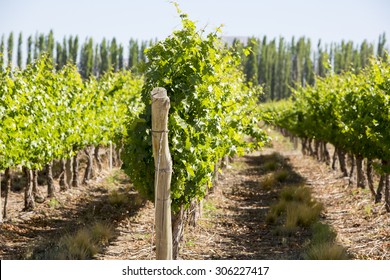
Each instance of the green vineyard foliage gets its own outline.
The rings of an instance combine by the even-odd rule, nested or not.
[[[32,169],[40,169],[54,159],[64,159],[70,157],[80,150],[90,145],[105,145],[110,141],[119,140],[126,130],[125,125],[136,118],[143,107],[140,102],[140,92],[143,82],[142,78],[132,76],[130,72],[126,71],[114,73],[110,72],[97,79],[93,78],[83,81],[75,66],[70,64],[57,71],[53,68],[53,62],[44,55],[22,70],[16,69],[12,70],[8,69],[0,74],[0,118],[1,122],[0,131],[0,170],[19,165]]]
[[[347,72],[337,75],[333,74],[323,78],[318,77],[314,86],[301,87],[295,90],[292,100],[265,104],[261,108],[264,118],[274,125],[287,129],[295,135],[302,138],[314,139],[330,143],[339,148],[356,156],[371,159],[376,159],[388,161],[390,157],[390,65],[389,56],[385,59],[372,59],[369,65],[357,74],[351,72]],[[387,166],[380,166],[379,170],[390,174],[390,170],[385,170]]]
[[[165,40],[146,50],[148,61],[144,67],[145,83],[142,90],[142,101],[146,106],[138,120],[128,127],[124,153],[124,169],[140,192],[152,200],[154,195],[154,163],[152,155],[150,93],[154,87],[163,87],[167,90],[171,105],[168,124],[169,134],[169,145],[173,162],[173,173],[171,185],[172,209],[177,212],[182,206],[188,207],[191,201],[202,199],[211,185],[215,164],[225,155],[241,154],[247,149],[258,148],[264,144],[266,136],[258,126],[256,108],[261,88],[250,87],[245,83],[245,79],[239,66],[240,62],[238,55],[227,50],[218,38],[218,31],[204,36],[203,31],[197,31],[195,24],[184,14],[179,12],[182,19],[182,29],[175,32]],[[252,136],[253,141],[247,141],[245,135]]]

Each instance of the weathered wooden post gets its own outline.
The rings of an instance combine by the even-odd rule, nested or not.
[[[110,139],[109,144],[109,170],[112,170],[113,163],[112,162],[113,153],[112,150],[113,149],[112,145],[112,141]]]
[[[161,260],[168,260],[172,259],[172,238],[171,215],[171,207],[170,190],[172,167],[172,162],[168,144],[168,114],[170,106],[170,101],[167,92],[164,88],[156,88],[151,91],[152,105],[152,132],[153,152],[155,167],[155,215],[156,237],[156,259]]]
[[[0,174],[0,224],[2,224],[3,220],[3,215],[1,196],[1,171]]]

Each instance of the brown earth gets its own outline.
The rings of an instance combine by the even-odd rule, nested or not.
[[[316,198],[326,205],[321,220],[333,227],[338,234],[337,241],[346,248],[353,259],[390,259],[390,214],[386,213],[383,204],[374,204],[368,191],[349,187],[347,182],[327,166],[303,155],[282,137],[274,132],[273,147],[235,159],[228,168],[224,169],[219,177],[218,186],[203,203],[203,214],[196,227],[187,226],[180,254],[181,259],[302,259],[310,237],[310,229],[301,229],[289,236],[278,234],[277,225],[266,225],[265,220],[270,205],[276,202],[280,189],[287,185],[304,184],[311,187]],[[128,177],[115,168],[112,172],[103,171],[91,184],[62,193],[57,191],[56,198],[37,205],[35,211],[23,212],[23,191],[11,192],[8,210],[9,218],[1,225],[0,246],[0,259],[48,259],[62,237],[98,221],[110,222],[114,229],[114,235],[107,246],[103,247],[96,259],[154,259],[153,235],[154,211],[152,203],[143,200],[133,188]],[[278,152],[284,169],[289,170],[288,179],[269,188],[262,183],[269,173],[265,165],[274,156],[273,152]],[[114,195],[126,198],[122,201],[111,200]],[[43,185],[40,191],[45,192]]]

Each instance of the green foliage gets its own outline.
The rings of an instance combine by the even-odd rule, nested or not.
[[[295,92],[293,101],[265,104],[262,108],[264,118],[273,124],[287,129],[297,136],[303,138],[312,138],[330,143],[348,152],[365,158],[385,160],[390,159],[390,135],[389,131],[390,123],[390,66],[389,59],[383,60],[376,60],[372,59],[369,65],[359,73],[347,72],[337,75],[332,75],[322,78],[317,78],[315,86],[299,87]],[[381,165],[378,169],[385,169]]]
[[[212,180],[215,163],[225,155],[241,154],[248,148],[258,148],[263,144],[266,138],[263,132],[258,128],[255,108],[260,88],[247,88],[244,77],[239,68],[240,61],[238,56],[230,52],[224,48],[216,33],[212,33],[204,37],[202,31],[197,31],[194,22],[190,21],[186,15],[181,13],[182,23],[182,29],[175,32],[165,40],[158,43],[145,51],[148,60],[145,65],[145,82],[142,92],[142,101],[146,106],[139,120],[129,125],[127,137],[125,143],[124,168],[138,190],[152,200],[154,193],[154,165],[152,155],[150,93],[154,87],[163,87],[167,90],[171,104],[168,124],[170,149],[173,161],[173,173],[171,185],[171,194],[174,211],[178,210],[181,205],[188,206],[193,199],[200,199],[205,195],[206,191]],[[254,141],[250,142],[244,140],[245,135],[251,135]]]
[[[90,145],[106,144],[111,140],[120,141],[120,137],[125,131],[125,123],[136,119],[141,108],[139,91],[142,86],[142,78],[136,78],[129,72],[107,73],[98,80],[92,78],[84,82],[74,65],[69,64],[58,71],[54,69],[52,61],[47,56],[43,56],[23,70],[17,69],[11,71],[9,68],[0,73],[0,119],[2,124],[0,128],[0,170],[17,165],[21,165],[31,169],[40,169],[54,159],[71,157],[78,150]]]

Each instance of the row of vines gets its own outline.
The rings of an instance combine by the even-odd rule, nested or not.
[[[25,210],[30,210],[34,208],[37,195],[35,182],[38,170],[46,169],[48,186],[48,197],[54,196],[54,188],[52,174],[52,165],[54,160],[61,160],[63,172],[61,182],[61,190],[68,188],[65,178],[65,160],[73,157],[73,186],[78,186],[78,154],[84,149],[89,157],[90,164],[93,148],[102,145],[106,145],[111,141],[120,145],[120,140],[125,130],[125,124],[138,116],[138,112],[142,109],[138,93],[143,83],[142,79],[132,76],[129,72],[107,73],[98,79],[93,78],[83,81],[75,66],[70,64],[56,71],[52,61],[44,55],[23,69],[7,69],[0,74],[0,170],[5,172],[6,190],[3,217],[6,216],[7,197],[10,187],[12,169],[22,168],[26,174],[27,182],[25,189]],[[90,179],[90,172],[86,172],[84,180]]]
[[[272,124],[277,126],[302,139],[302,148],[304,153],[314,154],[320,159],[330,162],[331,158],[326,144],[331,143],[335,148],[332,165],[335,169],[335,162],[338,157],[340,168],[344,176],[352,177],[356,167],[357,186],[364,188],[367,184],[376,202],[380,202],[384,190],[386,210],[390,212],[390,200],[389,196],[390,180],[390,66],[389,57],[383,60],[372,59],[370,65],[358,73],[348,72],[337,75],[333,74],[323,78],[317,78],[315,85],[298,88],[294,93],[292,100],[262,105],[263,116]],[[378,188],[374,189],[375,174],[378,174]],[[346,162],[347,154],[351,168],[348,173]]]

